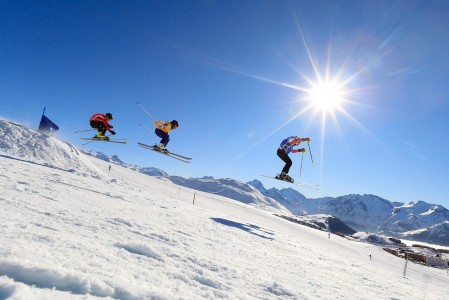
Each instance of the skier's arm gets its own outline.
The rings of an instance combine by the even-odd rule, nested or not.
[[[105,126],[105,129],[110,132],[114,135],[116,133],[112,130],[110,129],[114,126],[109,125],[108,121],[105,119],[103,120],[102,121]]]
[[[306,151],[306,149],[304,148],[300,148],[302,149],[292,149],[291,152],[294,153],[300,152],[305,153]]]
[[[106,130],[113,134],[114,136],[116,134],[115,131],[111,130],[111,127],[108,123],[106,126]]]
[[[301,138],[297,137],[290,143],[292,144],[296,144],[296,145],[301,143],[302,142],[308,142],[311,140],[307,137],[305,138]]]

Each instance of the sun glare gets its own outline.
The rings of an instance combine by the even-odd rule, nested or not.
[[[315,107],[321,110],[332,110],[335,108],[339,107],[342,101],[344,92],[337,84],[330,82],[324,82],[322,83],[314,84],[309,94],[309,98],[312,102]]]
[[[324,139],[326,130],[332,130],[344,137],[344,128],[341,126],[340,119],[343,118],[350,121],[368,134],[373,135],[348,111],[346,106],[353,105],[357,105],[369,107],[366,103],[357,102],[353,99],[361,88],[354,88],[355,80],[359,74],[366,71],[373,63],[377,62],[377,58],[365,65],[359,65],[353,73],[349,68],[352,56],[340,59],[337,66],[331,60],[332,55],[331,43],[326,50],[327,54],[327,60],[318,62],[315,58],[317,55],[313,53],[307,42],[299,21],[297,20],[298,32],[304,45],[306,54],[311,68],[306,74],[307,66],[304,71],[303,62],[299,67],[286,58],[287,63],[298,75],[303,85],[294,84],[261,76],[221,62],[213,61],[208,61],[211,65],[245,76],[272,84],[292,89],[298,91],[298,97],[294,104],[298,106],[298,111],[292,115],[269,134],[259,141],[255,146],[276,133],[293,121],[300,118],[309,122],[308,126],[315,126],[320,127],[321,131],[322,150],[324,147]]]

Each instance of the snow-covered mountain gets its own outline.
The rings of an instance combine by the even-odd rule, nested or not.
[[[377,231],[378,227],[386,221],[390,216],[394,208],[394,203],[373,195],[347,195],[334,198],[328,197],[312,199],[308,199],[296,190],[289,188],[278,190],[274,188],[267,191],[259,181],[255,180],[250,182],[253,186],[258,188],[265,195],[270,196],[282,203],[286,203],[286,207],[294,214],[305,215],[323,214],[335,216],[343,221],[349,226],[360,231]]]
[[[309,212],[312,214],[330,214],[335,216],[342,220],[349,226],[359,231],[375,232],[379,226],[381,224],[389,217],[394,207],[392,203],[380,197],[372,195],[356,195],[352,194],[350,195],[342,196],[322,202]]]
[[[447,276],[446,271],[410,263],[403,278],[403,260],[384,251],[379,247],[346,239],[284,220],[265,210],[230,198],[204,192],[192,204],[192,197],[198,191],[174,184],[167,177],[150,177],[126,166],[115,164],[108,171],[109,162],[72,150],[70,145],[22,127],[1,122],[0,177],[0,299],[121,299],[125,300],[160,299],[374,299],[384,298],[405,299],[445,299],[447,294]],[[231,186],[236,190],[229,194],[258,193],[259,201],[267,205],[272,203],[247,185],[233,180],[222,180],[220,185],[210,182],[205,185],[223,188],[228,193]],[[20,138],[12,137],[4,133],[9,130]]]
[[[128,166],[128,164],[124,163],[117,155],[109,156],[108,156],[101,152],[97,152],[92,150],[86,150],[82,149],[84,150],[79,150],[83,153],[90,156],[100,159],[104,161],[109,162],[123,166]]]
[[[279,190],[274,188],[267,190],[259,180],[254,180],[249,183],[259,190],[261,193],[276,200],[287,208],[295,215],[314,215],[318,214],[333,215],[355,230],[369,232],[381,233],[397,237],[409,238],[415,236],[421,241],[426,234],[421,232],[417,235],[407,233],[411,230],[425,230],[422,232],[427,232],[427,227],[431,232],[435,232],[437,227],[442,229],[441,233],[433,235],[433,242],[442,245],[449,245],[449,240],[445,234],[445,227],[443,223],[449,219],[449,211],[441,205],[430,204],[423,201],[413,202],[408,203],[392,202],[374,195],[347,195],[334,198],[332,197],[327,197],[312,199],[308,199],[297,191],[289,188]]]
[[[449,246],[449,221],[445,221],[426,228],[404,232],[400,235],[409,240],[419,241],[427,243],[441,245],[445,246]]]
[[[394,208],[394,209],[391,215],[379,229],[387,233],[393,233],[409,231],[425,228],[449,220],[449,210],[440,205],[429,204],[423,201],[419,201],[415,203],[411,202]]]
[[[274,199],[288,209],[292,214],[296,215],[300,215],[307,214],[306,208],[308,201],[306,197],[297,191],[291,188],[287,188],[279,190],[275,188],[268,189],[267,190],[259,180],[253,180],[247,183],[255,188],[261,193],[266,196]]]
[[[164,171],[157,168],[151,167],[143,167],[135,165],[132,165],[122,162],[117,155],[109,156],[108,156],[103,153],[90,150],[81,150],[81,152],[85,154],[102,160],[108,162],[128,168],[132,169],[141,173],[144,174],[151,176],[169,176],[167,175],[169,174]]]
[[[289,213],[289,211],[280,203],[269,197],[263,195],[255,188],[252,185],[228,178],[215,179],[209,176],[201,178],[185,178],[177,176],[169,176],[168,178],[174,183],[178,185],[188,187],[200,191],[208,193],[215,194],[226,197],[263,209],[270,211],[275,211],[279,213]]]

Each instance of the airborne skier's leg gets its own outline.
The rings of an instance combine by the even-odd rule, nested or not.
[[[277,151],[277,153],[278,157],[282,159],[285,163],[285,164],[280,175],[277,175],[276,178],[279,179],[291,182],[293,182],[293,180],[288,174],[289,170],[292,165],[293,162],[285,151],[284,149],[279,148]]]
[[[109,140],[109,139],[110,138],[105,135],[106,131],[106,129],[103,123],[99,121],[90,121],[90,123],[91,127],[96,129],[98,130],[96,135],[92,138],[104,139]]]
[[[159,144],[155,145],[155,147],[160,148],[158,149],[162,152],[167,152],[166,146],[168,143],[170,139],[169,135],[165,132],[158,128],[155,129],[155,133],[159,138],[160,136],[161,140]]]
[[[106,131],[106,129],[102,128],[100,129],[98,129],[98,131],[95,137],[96,138],[104,139],[109,140],[109,139],[110,138],[105,135]]]

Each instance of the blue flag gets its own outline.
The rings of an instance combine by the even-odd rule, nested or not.
[[[59,130],[59,128],[57,125],[44,115],[43,114],[39,125],[38,131],[45,133],[48,133]]]

